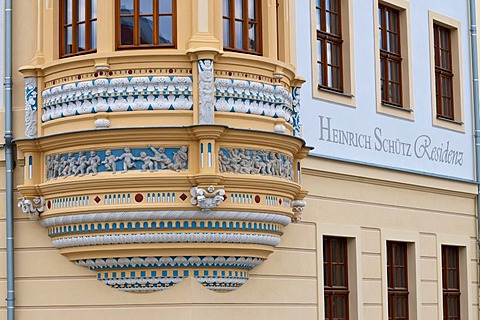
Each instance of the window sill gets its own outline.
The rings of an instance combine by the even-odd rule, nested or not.
[[[395,105],[383,102],[381,102],[381,105],[385,107],[391,108],[402,111],[412,113],[414,112],[414,110],[410,108],[406,107],[402,107]]]
[[[436,115],[438,116],[436,118],[439,120],[444,121],[455,124],[462,125],[464,124],[464,122],[450,119]]]
[[[318,84],[318,89],[325,92],[334,94],[345,97],[349,98],[353,98],[354,96],[354,95],[346,93],[333,90],[322,87],[319,85]]]

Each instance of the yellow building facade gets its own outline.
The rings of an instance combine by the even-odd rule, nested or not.
[[[344,34],[344,92],[321,91],[311,76],[318,77],[315,60],[315,14],[324,2],[284,0],[251,0],[245,1],[189,0],[22,0],[13,2],[13,123],[15,142],[15,210],[14,214],[15,306],[15,319],[247,319],[330,319],[335,312],[342,319],[388,319],[392,311],[390,289],[391,245],[402,243],[408,319],[443,319],[444,301],[443,249],[456,247],[459,291],[458,302],[462,319],[478,319],[478,306],[476,186],[471,159],[450,175],[432,165],[432,171],[394,167],[352,155],[339,156],[329,150],[330,135],[341,115],[315,112],[332,104],[353,112],[343,119],[362,120],[362,83],[354,74],[361,74],[362,60],[356,56],[355,46],[362,10],[372,15],[372,31],[377,28],[373,18],[379,3],[370,0],[355,8],[352,1],[340,1]],[[452,149],[473,131],[466,114],[463,127],[448,123],[459,136],[448,137]],[[413,3],[392,0],[384,2],[414,15]],[[7,292],[7,270],[0,269],[1,297]],[[470,112],[469,92],[459,93],[464,101],[462,108]],[[420,122],[420,104],[406,119]],[[415,102],[415,87],[411,81],[407,98]],[[0,244],[0,260],[6,261],[6,242]],[[5,226],[8,213],[1,206],[0,224]],[[0,304],[0,316],[7,319],[7,303]],[[373,81],[372,99],[380,96]],[[377,125],[386,134],[388,122]],[[386,106],[374,102],[372,111]],[[327,279],[344,283],[335,287]],[[412,64],[404,67],[413,75]],[[338,242],[343,251],[333,249]]]

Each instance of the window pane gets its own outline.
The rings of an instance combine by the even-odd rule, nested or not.
[[[248,3],[248,17],[250,21],[256,21],[256,15],[257,17],[256,10],[256,1],[254,0],[249,0]]]
[[[159,19],[159,36],[158,43],[161,44],[172,44],[173,42],[172,20],[172,16],[160,16]]]
[[[347,311],[346,304],[346,297],[344,296],[333,296],[333,319],[337,319],[339,320],[343,319],[347,319],[346,316],[347,314],[346,309]]]
[[[97,17],[97,0],[91,0],[91,18],[94,19]]]
[[[322,30],[321,27],[321,11],[320,9],[316,9],[317,23],[317,30]]]
[[[72,22],[72,18],[73,14],[72,9],[72,0],[65,0],[64,3],[64,23],[67,24],[71,24]]]
[[[256,27],[258,26],[255,24],[250,24],[249,26],[248,35],[249,39],[247,40],[249,41],[248,45],[249,45],[248,49],[251,51],[258,51],[258,44],[256,35],[257,33]]]
[[[153,44],[153,17],[151,16],[144,16],[140,17],[140,44]]]
[[[139,14],[152,14],[153,12],[153,1],[151,0],[139,0]]]
[[[121,35],[121,44],[124,45],[132,45],[133,43],[133,36],[134,32],[133,23],[133,17],[122,17],[120,22],[121,26],[120,25],[121,31],[120,29]]]
[[[243,49],[244,48],[243,37],[243,23],[238,21],[236,21],[235,24],[235,47],[239,49]]]
[[[228,19],[223,19],[223,42],[224,46],[228,46],[229,47],[231,46],[230,39],[230,20]]]
[[[91,38],[90,49],[96,49],[97,47],[97,21],[92,21],[91,24]]]
[[[85,4],[85,0],[76,0],[78,1],[77,16],[77,21],[85,21],[85,13],[86,9]]]
[[[85,24],[80,24],[78,25],[77,26],[77,52],[85,51],[86,48],[85,43]]]
[[[230,17],[230,0],[223,0],[223,16],[228,17]]]
[[[122,15],[127,14],[132,14],[133,16],[134,10],[134,1],[132,0],[121,0],[120,3],[120,10]]]
[[[238,19],[243,19],[243,0],[235,0],[235,18]]]
[[[72,27],[67,27],[64,29],[65,33],[65,37],[66,41],[65,42],[64,53],[67,54],[72,53],[73,48],[72,37]]]
[[[159,0],[159,13],[172,13],[172,0]]]

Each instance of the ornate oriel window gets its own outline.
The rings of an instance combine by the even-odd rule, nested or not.
[[[175,47],[176,29],[176,0],[117,0],[117,48],[121,49],[126,48],[147,47]]]
[[[316,9],[315,7],[317,22],[316,32],[317,36],[317,54],[318,76],[318,83],[319,87],[340,92],[343,92],[342,48],[341,15],[341,0],[316,0]]]
[[[442,276],[443,298],[443,319],[448,320],[460,320],[460,282],[459,259],[459,248],[455,246],[442,246]]]
[[[348,320],[348,293],[349,295],[348,282],[347,253],[347,239],[339,237],[324,237],[323,242],[323,246],[324,282],[325,319],[330,320],[336,319],[341,320]]]
[[[381,97],[383,103],[390,104],[402,107],[402,83],[401,66],[402,60],[400,44],[400,23],[399,18],[400,14],[398,10],[384,5],[379,5],[379,19],[380,41],[380,67],[381,89]]]
[[[450,29],[434,23],[434,31],[435,75],[436,103],[437,117],[451,120],[455,119],[454,111],[453,90],[453,76],[454,78],[452,63],[452,53]]]
[[[223,39],[224,47],[228,50],[240,51],[245,52],[261,54],[261,0],[223,0]]]
[[[60,37],[61,41],[60,48],[60,57],[66,57],[79,54],[95,52],[97,47],[97,9],[97,0],[60,0],[60,26],[61,24]]]
[[[408,320],[408,280],[407,257],[407,244],[403,242],[395,242],[389,241],[387,244],[387,272],[388,294],[388,320]]]

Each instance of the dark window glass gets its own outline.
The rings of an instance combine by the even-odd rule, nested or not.
[[[442,276],[443,298],[443,320],[460,320],[460,284],[459,255],[459,251],[458,247],[452,246],[442,246]]]
[[[223,14],[223,35],[224,47],[229,50],[256,53],[261,54],[261,0],[223,0],[223,6],[222,10]]]
[[[348,287],[347,242],[347,238],[329,237],[324,237],[323,242],[323,246],[324,252],[323,256],[324,270],[324,285],[325,307],[325,320],[348,320],[348,296],[349,292]]]
[[[117,48],[150,47],[175,47],[176,17],[175,8],[176,4],[176,0],[117,0],[117,6],[118,10],[117,19],[118,32],[117,39],[118,43]]]
[[[387,244],[387,274],[388,296],[388,320],[408,320],[408,280],[407,257],[407,244],[400,242],[389,242]]]
[[[343,91],[343,82],[342,43],[343,43],[341,31],[341,9],[340,4],[341,0],[316,0],[316,6],[317,28],[316,32],[317,36],[317,47],[318,81],[319,87],[341,92]]]
[[[402,89],[401,66],[402,56],[401,58],[400,37],[400,32],[399,11],[395,9],[382,5],[379,5],[379,19],[380,41],[380,57],[381,97],[383,103],[390,104],[401,107],[402,105]]]
[[[96,25],[97,18],[96,9],[96,0],[60,0],[60,7],[61,35],[60,57],[66,57],[79,54],[88,53],[96,51],[97,44]]]
[[[434,24],[434,41],[435,63],[435,77],[436,99],[436,103],[437,117],[454,120],[453,82],[452,58],[451,39],[451,31],[450,29]]]

